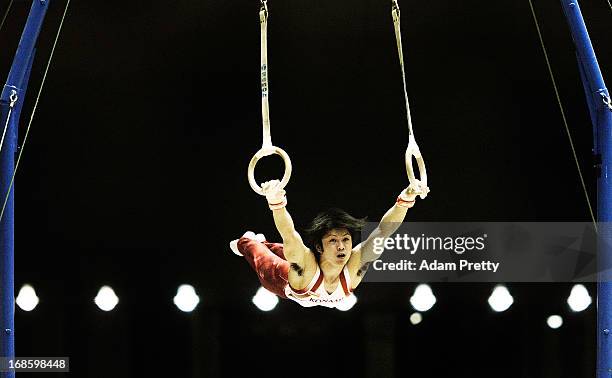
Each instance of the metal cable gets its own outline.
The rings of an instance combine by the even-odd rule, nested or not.
[[[9,12],[13,3],[14,0],[11,0],[4,14],[1,22],[0,23],[0,30],[2,30],[2,28]]]
[[[17,171],[25,146],[32,123],[39,101],[46,79],[48,72],[63,25],[64,21],[71,0],[68,0],[65,7],[58,30],[56,34],[50,55],[43,75],[42,80],[28,124],[24,138],[10,182],[8,190],[4,199],[2,209],[0,212],[0,221],[1,221],[9,198]]]
[[[8,126],[11,118],[13,107],[14,106],[10,106],[9,109],[9,110],[5,124],[0,141],[0,153],[2,150],[3,144]]]
[[[572,153],[576,166],[582,187],[586,200],[592,221],[597,232],[597,224],[594,213],[585,183],[581,168],[579,163],[571,134],[566,117],[563,105],[561,101],[559,92],[551,65],[540,28],[538,20],[533,5],[532,0],[528,0],[539,38],[546,62],[549,74],[552,82],[555,94],[560,110],[563,122],[569,141]]]

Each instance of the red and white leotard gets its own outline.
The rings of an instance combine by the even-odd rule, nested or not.
[[[335,291],[330,294],[326,292],[323,282],[323,275],[318,265],[317,269],[310,283],[303,290],[294,290],[288,283],[285,289],[285,293],[288,298],[295,301],[305,307],[322,306],[334,308],[352,293],[349,271],[345,265],[339,276],[340,281]]]

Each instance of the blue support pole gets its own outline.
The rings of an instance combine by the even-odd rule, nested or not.
[[[15,155],[17,148],[17,134],[20,114],[34,57],[34,50],[50,0],[33,0],[29,15],[20,40],[7,81],[0,95],[0,132],[9,122],[0,154],[0,206],[4,202],[13,174],[15,166]],[[15,338],[14,315],[15,310],[14,281],[14,190],[12,189],[0,223],[0,357],[15,357]],[[0,373],[0,378],[13,378],[15,373]]]
[[[595,152],[600,157],[601,165],[601,172],[598,178],[598,190],[597,213],[599,241],[598,261],[600,273],[598,283],[598,297],[597,301],[598,321],[598,339],[597,378],[612,378],[612,282],[609,267],[612,267],[612,232],[609,223],[612,219],[612,108],[608,91],[605,85],[577,0],[561,0],[564,12],[569,24],[573,39],[576,46],[578,59],[593,126]]]

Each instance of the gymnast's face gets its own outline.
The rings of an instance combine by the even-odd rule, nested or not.
[[[322,239],[322,249],[318,249],[321,254],[321,261],[325,260],[340,265],[345,265],[351,255],[352,249],[352,239],[350,234],[347,229],[342,228],[338,229],[332,229],[325,234]]]

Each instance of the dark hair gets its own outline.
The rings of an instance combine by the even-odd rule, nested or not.
[[[318,259],[319,255],[317,247],[322,248],[322,238],[327,232],[333,229],[338,229],[342,228],[347,229],[350,234],[354,244],[358,243],[360,239],[361,229],[366,223],[366,218],[359,219],[352,216],[343,210],[336,208],[332,208],[318,214],[311,222],[305,231],[307,245],[313,252]]]

